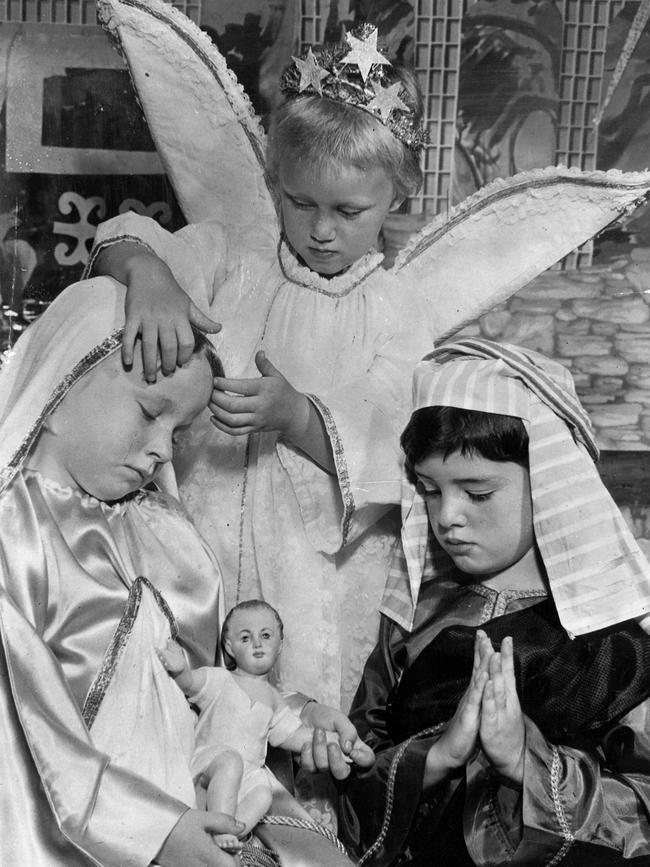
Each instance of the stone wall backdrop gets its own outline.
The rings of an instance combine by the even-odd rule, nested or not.
[[[547,271],[505,303],[491,310],[461,332],[529,347],[556,359],[568,367],[573,374],[579,395],[592,420],[602,452],[601,473],[646,553],[650,558],[650,246],[611,245],[603,248],[592,266],[576,271]]]

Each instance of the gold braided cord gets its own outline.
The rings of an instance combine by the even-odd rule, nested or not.
[[[358,862],[358,867],[364,864],[382,845],[387,835],[391,819],[394,802],[394,793],[397,772],[399,764],[409,745],[415,740],[422,737],[433,735],[438,733],[445,727],[445,723],[441,723],[433,727],[422,730],[403,742],[392,759],[387,780],[387,791],[384,815],[379,833],[375,841],[364,854]]]
[[[240,861],[242,867],[280,867],[280,860],[276,853],[269,849],[257,844],[245,843],[239,855]]]
[[[548,863],[547,867],[554,867],[559,864],[564,858],[573,844],[575,840],[565,813],[560,794],[559,788],[561,765],[561,761],[558,749],[555,745],[552,745],[552,753],[553,753],[550,776],[551,793],[557,819],[564,838],[564,843],[560,849]]]
[[[346,848],[334,833],[327,828],[313,821],[287,816],[266,815],[260,820],[260,824],[275,825],[281,825],[313,831],[324,837],[344,855],[348,855]]]

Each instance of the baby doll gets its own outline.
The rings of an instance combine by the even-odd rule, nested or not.
[[[191,765],[200,801],[204,790],[207,809],[237,816],[244,827],[241,837],[247,835],[270,808],[274,778],[265,765],[267,743],[298,753],[313,738],[313,729],[303,725],[290,709],[279,692],[269,681],[269,676],[283,646],[283,624],[276,610],[261,600],[254,599],[240,603],[229,612],[223,624],[221,643],[228,667],[203,667],[191,670],[180,646],[171,640],[159,654],[161,661],[191,703],[199,708],[195,749]],[[215,835],[218,846],[236,853],[242,845],[234,834]],[[351,757],[369,750],[358,740],[351,753]]]

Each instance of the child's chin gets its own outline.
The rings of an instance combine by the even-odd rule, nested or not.
[[[348,267],[348,263],[342,262],[339,256],[332,256],[331,258],[325,259],[321,257],[310,257],[308,264],[309,268],[322,276],[331,277],[342,272]]]

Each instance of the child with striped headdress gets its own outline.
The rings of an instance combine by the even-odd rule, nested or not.
[[[415,368],[414,413],[401,438],[407,466],[403,503],[402,556],[394,564],[382,606],[383,620],[380,641],[369,660],[353,705],[352,720],[378,757],[374,767],[352,776],[341,797],[341,824],[346,842],[362,856],[360,863],[428,865],[443,857],[455,867],[508,864],[615,865],[650,856],[650,745],[647,734],[650,708],[650,639],[645,630],[650,602],[650,568],[600,479],[594,463],[599,454],[568,370],[534,352],[471,338],[440,347]]]

